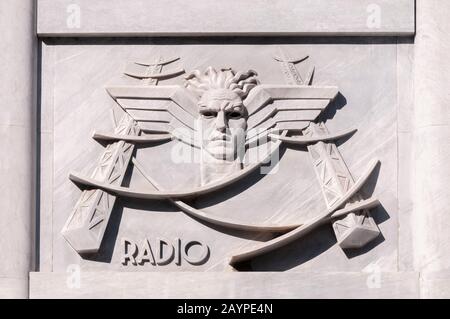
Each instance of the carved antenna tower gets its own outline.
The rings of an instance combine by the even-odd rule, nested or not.
[[[307,146],[314,168],[317,177],[320,183],[322,191],[327,207],[331,207],[342,198],[355,182],[340,153],[335,143],[332,141],[326,142],[321,141]],[[380,232],[368,209],[361,209],[363,210],[351,213],[340,219],[336,219],[333,223],[333,229],[337,238],[339,246],[344,249],[361,247],[376,238]],[[308,56],[298,59],[291,59],[279,48],[280,55],[273,58],[282,63],[282,68],[288,84],[297,85],[311,85],[314,69],[312,69],[304,81],[295,67],[296,63],[306,60]],[[330,133],[323,122],[317,123],[312,122],[303,132],[304,136],[315,137],[326,136]],[[361,201],[363,196],[358,192],[348,201],[347,205]]]
[[[117,197],[99,189],[90,189],[83,191],[75,207],[63,228],[61,233],[71,246],[79,253],[95,253],[99,250]],[[121,140],[108,144],[97,165],[91,177],[112,185],[121,186],[123,180],[132,156],[134,149],[134,144]],[[154,86],[158,84],[159,80],[173,77],[184,73],[184,70],[179,68],[169,72],[163,73],[162,69],[164,65],[172,63],[180,58],[164,59],[161,57],[152,62],[135,62],[135,64],[146,67],[143,73],[123,72],[127,75],[142,80],[143,85],[150,86]],[[130,115],[125,112],[115,130],[113,135],[130,136],[137,136],[141,134],[140,128]]]

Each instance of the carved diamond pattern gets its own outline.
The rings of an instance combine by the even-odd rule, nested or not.
[[[333,228],[335,229],[338,236],[342,236],[345,232],[349,230],[350,227],[344,222],[342,221],[338,221],[333,224]]]
[[[83,193],[72,214],[71,220],[66,227],[65,231],[72,231],[77,230],[82,232],[86,229],[95,234],[99,244],[107,224],[104,222],[109,216],[114,205],[115,197],[101,190],[85,190]],[[100,158],[98,165],[92,175],[94,179],[107,180],[111,183],[120,184],[122,180],[134,149],[133,145],[121,141],[115,143],[109,144]],[[125,114],[115,130],[115,133],[124,135],[131,134],[138,135],[140,131],[136,123],[129,115]]]
[[[315,170],[318,175],[326,202],[328,207],[330,207],[340,198],[341,198],[352,185],[352,180],[350,175],[344,164],[334,143],[327,143],[319,142],[314,145],[307,146],[315,165],[316,169]],[[308,128],[307,133],[313,136],[320,134],[328,134],[327,130],[323,123],[317,124],[311,123]],[[319,159],[315,159],[318,155]]]
[[[318,152],[316,152],[313,148],[310,153],[312,157],[313,161],[320,160],[320,156]]]
[[[89,227],[87,227],[91,230],[98,225],[104,220],[106,213],[109,209],[109,205],[107,197],[107,193],[103,192],[101,192],[101,194],[94,211],[90,220]]]
[[[71,219],[69,223],[70,227],[75,228],[77,228],[82,227],[84,220],[88,219],[91,204],[93,200],[93,196],[96,192],[96,190],[88,190],[90,191],[85,191],[80,198],[80,199],[75,208],[75,213],[73,214],[73,218]]]

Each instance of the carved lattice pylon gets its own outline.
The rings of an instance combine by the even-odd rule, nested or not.
[[[342,198],[354,183],[354,180],[341,155],[335,143],[331,142],[327,143],[323,142],[319,142],[308,146],[308,150],[313,164],[316,175],[320,183],[325,200],[328,208],[332,207],[336,202]],[[359,211],[350,213],[344,217],[333,222],[333,228],[339,244],[343,249],[362,247],[379,235],[379,230],[368,209],[364,209]],[[304,135],[313,137],[323,135],[327,135],[328,131],[324,123],[311,123],[308,128],[304,131]],[[362,200],[362,196],[358,193],[348,201],[347,205]]]
[[[98,189],[84,190],[71,215],[63,228],[62,233],[65,238],[74,249],[79,253],[94,253],[99,250],[116,198],[115,196]],[[108,145],[100,158],[99,162],[91,177],[97,180],[114,185],[121,185],[131,159],[134,149],[134,144],[128,143],[124,141],[118,141]],[[141,133],[138,125],[128,113],[125,113],[116,128],[114,134],[116,135],[137,136]],[[158,85],[158,78],[146,77],[159,74],[162,70],[163,64],[169,62],[164,62],[163,58],[159,57],[155,63],[150,63],[147,67],[141,81],[144,85]]]
[[[311,157],[316,175],[321,185],[322,191],[324,197],[328,208],[332,207],[334,203],[344,196],[345,194],[354,183],[353,178],[344,161],[337,147],[334,142],[319,142],[308,146],[308,150]],[[333,229],[340,247],[344,249],[353,248],[358,248],[363,246],[378,236],[380,232],[375,222],[371,216],[369,210],[365,209],[351,213],[333,222]],[[296,60],[291,58],[279,48],[280,56],[275,59],[282,63],[282,69],[287,83],[295,85],[309,85],[311,81],[313,71],[308,75],[307,79],[303,80],[294,64],[306,58]],[[304,135],[312,137],[328,135],[328,131],[324,123],[311,123],[303,132]],[[362,200],[361,194],[357,193],[347,204]]]
[[[90,190],[84,190],[72,213],[62,231],[63,235],[73,248],[82,253],[96,252],[99,248],[105,232],[110,215],[115,203],[116,197],[101,190],[95,189]],[[134,145],[123,141],[118,141],[107,146],[99,161],[97,166],[91,177],[114,185],[120,185],[124,177],[134,149]],[[115,130],[115,134],[122,135],[139,135],[139,128],[135,122],[128,114],[124,114],[121,120]]]

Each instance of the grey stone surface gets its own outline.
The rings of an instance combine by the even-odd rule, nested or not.
[[[398,246],[399,262],[398,266],[400,271],[409,271],[414,269],[413,264],[413,249],[412,245],[414,233],[414,229],[412,226],[412,217],[413,201],[412,190],[414,182],[412,171],[413,160],[412,156],[413,140],[414,95],[413,81],[402,81],[401,79],[413,79],[414,53],[413,44],[399,39],[397,50],[397,56],[398,66],[397,71],[398,75],[398,110],[397,115],[398,153],[397,157],[398,173],[398,214],[399,218],[398,225],[399,233]]]
[[[439,299],[448,299],[450,295],[450,272],[447,270],[442,270],[438,271],[425,271],[421,273],[420,280],[420,297],[430,299],[428,298]]]
[[[75,285],[70,273],[30,273],[30,294],[31,298],[157,298],[283,298],[418,298],[419,294],[418,285],[418,274],[413,272],[405,272],[381,273],[379,279],[374,279],[368,273],[346,272],[278,273],[265,272],[260,273],[159,273],[91,272],[81,272],[79,277],[80,281]]]
[[[16,278],[9,276],[0,278],[0,299],[23,299],[29,297],[29,283],[28,276],[24,277]]]
[[[94,2],[87,0],[79,0],[75,2],[68,0],[55,1],[49,0],[38,0],[38,34],[43,36],[159,36],[224,35],[267,35],[271,36],[290,35],[338,35],[414,35],[414,0],[342,0],[324,1],[302,0],[280,0],[275,2],[268,0],[247,1],[231,0],[225,2],[217,0],[211,1],[205,0],[188,3],[182,0],[158,1],[134,0],[131,6],[128,0],[98,0]]]
[[[450,44],[450,36],[444,31],[449,25],[450,6],[440,1],[419,1],[417,3],[417,34],[415,44],[415,59],[414,72],[415,91],[413,156],[414,160],[413,170],[414,184],[412,196],[414,201],[412,226],[415,234],[413,238],[414,252],[414,267],[423,274],[423,292],[422,297],[444,296],[449,297],[447,280],[441,282],[435,279],[444,277],[450,267],[449,233],[447,229],[449,224],[450,190],[448,186],[450,182],[450,116],[448,86],[450,80],[449,73],[450,65],[444,61],[448,55]]]
[[[2,63],[0,74],[0,148],[0,177],[2,182],[0,188],[0,209],[1,213],[0,232],[0,249],[2,257],[0,261],[0,297],[9,298],[24,298],[28,296],[28,273],[31,269],[34,252],[33,246],[34,240],[34,231],[33,222],[34,218],[35,184],[35,146],[36,138],[35,134],[36,110],[36,71],[37,43],[34,20],[35,12],[34,1],[28,0],[19,2],[12,0],[0,1],[0,29],[6,30],[0,45],[0,59]]]
[[[40,227],[40,234],[38,251],[39,255],[39,271],[52,271],[52,251],[51,247],[53,210],[52,208],[53,198],[52,196],[53,184],[53,101],[52,94],[46,96],[49,92],[45,90],[41,90],[41,102],[40,117],[41,121],[40,138],[40,178],[39,182],[40,190],[40,201],[39,214],[40,224],[46,224],[51,226],[46,228]],[[42,74],[49,74],[49,76],[42,77],[41,88],[44,88],[52,84],[53,78],[53,69],[46,61],[48,59],[52,60],[52,51],[48,49],[45,43],[42,43],[42,53],[41,62]]]

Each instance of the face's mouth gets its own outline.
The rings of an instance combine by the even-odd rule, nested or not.
[[[226,159],[229,157],[233,157],[235,147],[231,136],[226,134],[215,134],[207,140],[205,142],[205,150],[213,156],[218,159]]]
[[[214,135],[210,137],[208,141],[210,142],[221,141],[230,142],[231,140],[231,136],[227,134],[221,133],[219,134],[212,134]]]
[[[213,139],[215,140],[211,140],[207,141],[206,145],[206,149],[213,153],[222,153],[227,152],[232,149],[234,149],[233,144],[231,140],[219,139]]]

